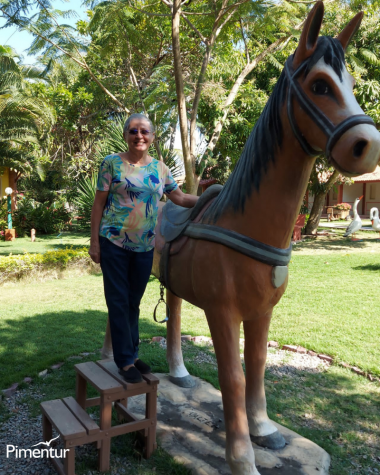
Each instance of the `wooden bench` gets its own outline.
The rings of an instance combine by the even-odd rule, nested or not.
[[[44,440],[49,441],[52,437],[52,425],[63,439],[65,449],[70,449],[66,454],[63,465],[58,459],[51,459],[60,475],[75,475],[75,446],[96,442],[98,450],[98,470],[107,471],[110,467],[110,443],[112,437],[136,431],[142,435],[144,443],[144,457],[149,458],[157,446],[156,441],[157,407],[157,386],[159,382],[158,378],[151,374],[143,375],[143,381],[135,384],[128,383],[119,375],[118,370],[113,360],[103,360],[96,363],[92,362],[82,363],[75,365],[76,374],[76,401],[72,398],[65,398],[61,400],[47,401],[40,404],[43,415],[43,426]],[[127,409],[128,398],[146,393],[146,410],[144,419],[139,419]],[[94,406],[100,406],[100,417],[99,426],[90,418],[85,409]],[[127,422],[112,426],[112,404],[119,415],[119,422],[123,419]],[[87,383],[99,391],[99,396],[94,398],[87,398]]]

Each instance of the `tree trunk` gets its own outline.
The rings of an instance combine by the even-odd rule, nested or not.
[[[315,195],[313,204],[309,219],[306,226],[305,235],[316,234],[317,230],[320,220],[323,209],[325,198],[327,194],[337,180],[339,173],[336,169],[333,173],[327,182],[323,190]]]
[[[172,17],[172,41],[173,51],[174,71],[177,97],[181,139],[184,165],[186,176],[186,186],[187,192],[191,193],[194,187],[194,165],[192,162],[189,147],[188,124],[185,93],[184,94],[183,74],[181,61],[180,42],[180,14],[181,0],[176,0],[173,2]]]

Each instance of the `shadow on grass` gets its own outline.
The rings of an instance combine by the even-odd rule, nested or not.
[[[266,375],[266,387],[267,399],[270,416],[279,423],[285,425],[324,448],[332,457],[332,466],[330,470],[330,475],[368,474],[368,468],[380,468],[380,464],[376,457],[380,440],[380,427],[379,423],[380,405],[380,392],[378,386],[350,373],[345,369],[334,367],[323,373],[309,373],[289,367],[290,376],[286,376],[287,365],[280,367],[285,376],[280,377],[268,368]]]
[[[297,244],[294,248],[295,252],[298,249],[305,249],[317,251],[319,250],[328,251],[348,251],[358,249],[364,249],[368,247],[368,245],[373,243],[373,239],[364,238],[359,241],[353,241],[349,238],[344,238],[339,236],[335,236],[330,239],[320,239],[320,236],[316,239],[309,239],[302,243]]]
[[[369,265],[358,266],[351,268],[354,270],[363,270],[376,271],[380,271],[380,264],[367,264]]]
[[[63,361],[68,357],[83,352],[89,352],[98,351],[103,345],[104,336],[106,327],[107,313],[96,310],[87,310],[83,312],[68,311],[64,312],[49,312],[18,319],[6,319],[1,322],[0,359],[0,389],[4,389],[16,382],[21,382],[25,376],[35,377],[40,372],[54,364]],[[140,339],[150,338],[154,335],[166,335],[166,326],[156,324],[146,318],[140,318]]]

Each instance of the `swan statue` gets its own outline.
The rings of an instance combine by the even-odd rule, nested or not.
[[[378,208],[374,207],[370,209],[370,217],[372,225],[372,228],[380,233],[380,225],[379,212]]]
[[[359,201],[363,198],[364,194],[360,197],[355,199],[355,201],[353,207],[354,218],[353,219],[347,228],[344,237],[348,237],[348,236],[352,235],[352,241],[358,241],[358,239],[354,238],[355,233],[361,229],[362,225],[362,221],[357,211],[357,208]]]

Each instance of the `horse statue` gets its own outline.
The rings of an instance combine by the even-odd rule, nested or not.
[[[371,119],[363,113],[353,94],[354,78],[346,71],[344,52],[360,25],[363,13],[357,14],[336,38],[319,37],[324,11],[323,2],[318,1],[306,19],[297,49],[286,61],[285,67],[263,112],[251,133],[236,167],[223,188],[204,193],[193,210],[176,210],[168,203],[158,221],[153,274],[165,281],[170,317],[167,323],[167,355],[171,380],[180,386],[191,387],[194,382],[185,368],[181,351],[181,298],[204,310],[210,328],[218,365],[218,374],[222,395],[226,432],[226,459],[233,475],[258,475],[252,442],[271,449],[279,449],[285,445],[285,440],[267,415],[264,381],[268,332],[273,309],[284,293],[287,285],[292,232],[316,157],[324,151],[332,165],[344,175],[355,176],[374,171],[380,159],[380,135]],[[245,335],[244,357],[246,376],[241,365],[239,346],[240,328],[242,321]]]

